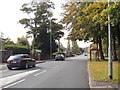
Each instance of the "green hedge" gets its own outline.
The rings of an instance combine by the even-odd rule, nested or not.
[[[28,46],[24,46],[12,45],[7,45],[3,48],[6,50],[12,50],[13,52],[13,54],[30,54],[30,48]]]

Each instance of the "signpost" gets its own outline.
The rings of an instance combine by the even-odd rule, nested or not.
[[[43,50],[37,49],[34,50],[36,51],[38,55],[38,59],[40,60],[40,56],[42,51]]]
[[[35,49],[36,52],[41,53],[42,51],[43,50],[37,49]]]

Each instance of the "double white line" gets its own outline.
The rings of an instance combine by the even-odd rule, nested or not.
[[[7,88],[19,83],[23,82],[24,81],[26,80],[24,79],[23,79],[19,81],[11,84],[4,87],[2,88]]]
[[[37,76],[47,71],[48,70],[45,70],[41,72],[34,75],[35,76]]]

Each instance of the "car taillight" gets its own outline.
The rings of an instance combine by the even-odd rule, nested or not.
[[[7,60],[8,63],[10,60]]]
[[[19,60],[17,61],[22,62],[24,60]]]

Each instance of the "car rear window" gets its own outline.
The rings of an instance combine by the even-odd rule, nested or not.
[[[30,58],[30,56],[26,55],[27,56],[22,56],[22,58]]]
[[[64,57],[65,56],[61,54],[57,54],[59,55],[56,55],[56,57],[62,57],[60,56]]]
[[[7,59],[10,60],[17,59],[21,59],[21,56],[11,56]]]

